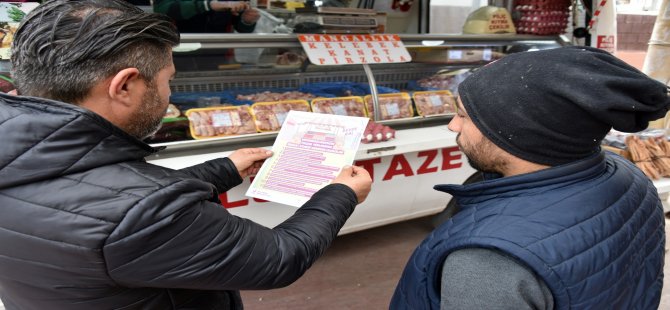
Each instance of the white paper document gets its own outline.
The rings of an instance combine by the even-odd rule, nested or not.
[[[248,196],[297,207],[303,205],[317,191],[330,183],[339,173],[343,166],[352,164],[359,146],[362,135],[369,120],[368,118],[295,111],[290,111],[287,116],[280,130],[272,148],[273,156],[267,159],[254,179],[246,194]]]

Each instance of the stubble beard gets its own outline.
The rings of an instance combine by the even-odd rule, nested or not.
[[[144,140],[151,137],[160,129],[162,120],[166,111],[157,109],[162,105],[161,99],[158,93],[156,86],[152,84],[148,88],[142,99],[143,102],[141,108],[132,115],[130,124],[128,128],[128,132],[137,139]]]
[[[496,147],[491,141],[485,138],[474,144],[465,144],[461,142],[461,136],[460,132],[457,136],[456,141],[461,151],[466,157],[470,166],[479,171],[489,173],[503,174],[504,167],[507,166],[507,161],[500,157],[499,154],[495,154]]]

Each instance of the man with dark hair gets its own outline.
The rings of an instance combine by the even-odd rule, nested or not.
[[[273,229],[231,215],[218,202],[218,194],[241,183],[244,177],[255,174],[270,152],[260,148],[240,149],[229,156],[177,171],[149,164],[143,159],[157,150],[141,141],[156,131],[168,105],[169,83],[175,70],[171,60],[171,48],[179,42],[179,36],[173,24],[163,15],[147,13],[120,0],[48,1],[27,15],[17,31],[12,50],[13,75],[19,96],[0,95],[0,129],[3,145],[0,151],[0,298],[8,309],[242,309],[238,289],[267,289],[286,286],[301,276],[328,247],[357,204],[366,199],[372,180],[363,168],[346,166],[333,182],[319,191],[291,217]]]
[[[512,54],[478,70],[459,85],[458,111],[448,128],[458,133],[457,142],[472,166],[483,172],[484,181],[466,185],[437,185],[434,189],[451,194],[461,207],[460,211],[426,238],[411,256],[397,287],[391,303],[393,309],[658,309],[662,287],[665,237],[663,208],[654,185],[634,164],[616,155],[601,150],[600,143],[611,128],[628,132],[644,130],[650,121],[663,117],[670,106],[667,87],[604,51],[585,47],[565,47],[549,50]]]

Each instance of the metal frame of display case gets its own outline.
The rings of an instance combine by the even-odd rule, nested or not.
[[[442,41],[440,45],[449,47],[456,46],[480,46],[485,47],[519,44],[551,45],[553,44],[566,45],[570,43],[564,36],[546,36],[506,34],[486,35],[435,34],[400,34],[398,35],[406,47],[426,47],[425,41]],[[200,44],[201,48],[213,49],[238,48],[277,47],[287,48],[294,47],[301,47],[297,35],[293,34],[181,34],[181,44]]]

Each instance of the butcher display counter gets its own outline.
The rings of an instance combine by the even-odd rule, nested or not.
[[[351,115],[363,113],[375,122],[395,130],[395,137],[388,140],[361,144],[354,163],[367,169],[373,177],[372,191],[365,202],[359,205],[340,233],[348,233],[413,218],[442,213],[452,197],[447,194],[433,190],[433,185],[447,183],[465,183],[474,172],[455,142],[456,134],[449,131],[447,125],[453,115],[456,86],[470,71],[513,52],[551,48],[567,44],[561,37],[550,37],[503,35],[398,35],[412,57],[412,62],[379,64],[318,66],[309,62],[297,37],[289,34],[246,35],[234,34],[209,35],[182,34],[181,43],[173,52],[177,73],[171,84],[171,100],[177,110],[172,116],[183,120],[188,129],[185,136],[167,135],[153,141],[151,145],[165,149],[147,158],[150,163],[177,169],[225,156],[236,149],[253,146],[271,148],[282,120],[276,107],[272,117],[259,116],[258,108],[281,102],[294,102],[285,109],[298,108],[309,111]],[[221,204],[232,213],[270,227],[277,225],[294,213],[296,208],[245,196],[251,181],[248,177],[240,186],[220,195]],[[256,130],[250,125],[239,125],[246,121],[255,122]],[[399,102],[406,102],[409,109],[402,113],[404,106]],[[239,128],[226,127],[236,121]],[[224,118],[214,113],[226,113]]]

